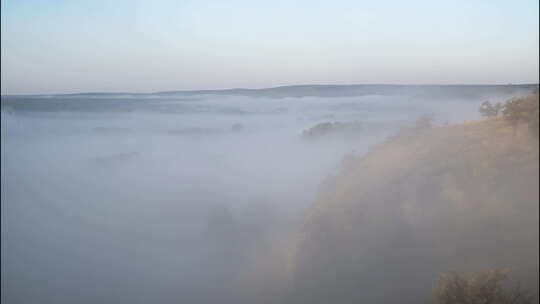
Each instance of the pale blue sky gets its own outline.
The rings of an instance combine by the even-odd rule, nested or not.
[[[183,89],[204,89],[242,87],[265,87],[290,84],[393,83],[403,84],[436,83],[445,84],[538,83],[538,54],[539,32],[538,0],[371,1],[292,1],[251,1],[247,0],[197,1],[87,0],[2,0],[1,75],[2,94],[44,93],[94,91],[131,91],[142,92]]]

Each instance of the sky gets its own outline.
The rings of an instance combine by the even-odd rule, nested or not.
[[[352,1],[282,0],[266,1],[232,0],[225,1],[115,0],[1,0],[1,94],[65,93],[74,92],[150,92],[168,90],[242,88],[255,88],[299,84],[360,84],[367,83],[412,84],[483,84],[538,83],[539,0],[468,0]]]

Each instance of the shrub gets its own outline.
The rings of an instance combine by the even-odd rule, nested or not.
[[[534,90],[532,94],[523,97],[511,99],[507,101],[504,106],[503,113],[503,117],[512,124],[516,125],[520,123],[526,123],[529,127],[532,130],[538,134],[539,122],[539,99],[538,90]]]
[[[433,302],[437,304],[526,304],[533,303],[533,298],[531,294],[521,288],[519,284],[514,285],[513,288],[509,288],[505,282],[507,278],[507,273],[500,270],[490,270],[477,273],[461,274],[453,272],[442,275],[436,284],[433,291]]]
[[[503,106],[499,101],[495,104],[493,104],[489,101],[484,101],[481,105],[479,109],[480,114],[485,117],[494,117],[498,116],[500,111],[502,110]]]

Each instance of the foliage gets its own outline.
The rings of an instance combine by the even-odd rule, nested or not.
[[[462,274],[452,272],[443,275],[436,284],[433,291],[433,297],[434,303],[441,304],[526,304],[533,303],[533,298],[530,293],[522,289],[520,285],[516,284],[513,288],[509,288],[504,284],[507,277],[507,273],[501,270],[490,270],[485,272]]]
[[[426,129],[416,132],[404,130],[403,134],[373,148],[367,153],[347,160],[343,167],[321,191],[317,200],[308,211],[295,253],[291,285],[293,295],[288,303],[425,303],[431,300],[430,286],[437,271],[451,265],[459,269],[489,265],[512,265],[516,276],[537,296],[538,290],[535,286],[538,278],[538,146],[526,136],[516,136],[501,118]],[[503,289],[503,295],[512,295],[512,289]],[[443,304],[456,304],[460,302],[438,301]],[[471,301],[460,304],[477,304]]]
[[[481,105],[479,109],[480,114],[485,117],[494,117],[498,116],[500,111],[502,110],[503,106],[500,102],[493,104],[489,101],[484,101]]]
[[[504,108],[502,112],[504,118],[512,124],[516,125],[520,123],[526,123],[530,129],[534,131],[538,134],[539,122],[539,99],[538,90],[534,90],[532,94],[523,97],[511,99],[505,102]]]

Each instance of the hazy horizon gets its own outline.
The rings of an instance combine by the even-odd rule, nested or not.
[[[303,1],[294,4],[283,1],[260,3],[239,0],[225,3],[209,1],[113,1],[42,1],[26,0],[22,1],[2,1],[2,48],[1,61],[2,95],[21,94],[56,94],[82,92],[135,92],[140,93],[179,90],[246,88],[263,88],[300,84],[485,84],[538,83],[538,1],[507,1],[434,3],[429,1],[391,2],[338,1],[331,4]]]
[[[305,83],[286,84],[273,86],[245,87],[233,87],[213,88],[181,89],[171,89],[155,91],[78,91],[56,92],[42,93],[38,92],[22,94],[6,94],[2,93],[1,96],[30,96],[53,95],[89,94],[154,94],[172,92],[186,92],[209,91],[245,90],[259,90],[283,88],[304,87],[314,87],[333,86],[337,87],[344,86],[393,86],[416,87],[424,87],[436,86],[449,87],[454,86],[458,87],[477,86],[531,86],[538,85],[538,82],[523,82],[521,83],[470,83],[466,84],[460,83],[450,83],[446,84],[436,83],[421,83],[417,84],[405,83],[402,84],[398,83]]]

